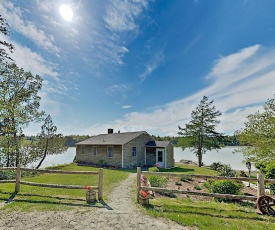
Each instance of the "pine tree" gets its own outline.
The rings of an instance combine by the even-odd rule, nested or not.
[[[191,116],[191,121],[182,128],[179,125],[179,130],[180,130],[179,134],[184,136],[179,140],[179,145],[184,149],[187,147],[191,148],[192,152],[195,153],[198,158],[199,167],[203,166],[202,159],[202,155],[206,153],[207,150],[218,149],[220,148],[218,140],[222,137],[222,134],[215,131],[216,126],[220,123],[216,118],[221,115],[221,112],[217,111],[213,103],[215,101],[208,101],[208,97],[204,96],[197,107],[192,111]]]

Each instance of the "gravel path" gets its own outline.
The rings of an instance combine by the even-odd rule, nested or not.
[[[144,215],[133,203],[131,199],[131,194],[132,184],[134,180],[135,174],[130,174],[130,176],[112,191],[108,203],[108,208],[96,208],[90,211],[80,211],[44,212],[38,212],[22,213],[18,212],[8,213],[4,213],[0,211],[0,230],[13,230],[28,229],[44,230],[49,229],[53,230],[66,229],[98,229],[102,230],[119,229],[140,229],[144,230],[148,229],[152,230],[171,229],[189,229],[179,225],[174,222],[163,219],[157,219]]]

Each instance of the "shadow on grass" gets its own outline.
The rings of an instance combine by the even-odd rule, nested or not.
[[[89,207],[100,208],[104,208],[108,210],[114,210],[103,200],[97,200],[93,202],[88,202],[87,203],[85,199],[74,198],[70,198],[54,196],[50,196],[33,194],[17,194],[16,192],[12,193],[8,193],[6,192],[3,194],[10,194],[10,196],[8,199],[0,198],[0,200],[4,201],[4,203],[8,204],[12,202],[15,203],[22,203],[41,204],[61,205],[79,207]],[[61,200],[60,201],[56,201],[36,200],[31,200],[26,198],[28,197],[36,197]],[[73,203],[73,201],[84,202],[84,204],[78,203]],[[69,202],[62,202],[62,200],[65,200]],[[17,195],[17,199],[15,198]]]
[[[189,172],[193,172],[196,170],[189,168],[175,167],[174,168],[168,169],[161,169],[160,172],[172,172],[170,173],[175,172],[184,172],[182,173]]]

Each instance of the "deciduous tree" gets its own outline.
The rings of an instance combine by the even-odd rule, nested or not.
[[[263,111],[259,111],[254,114],[252,114],[247,117],[248,121],[244,123],[244,128],[236,132],[237,137],[241,144],[246,146],[239,148],[238,151],[243,153],[247,160],[256,163],[265,163],[263,164],[275,163],[275,98],[267,100],[263,107]]]
[[[38,153],[41,159],[39,163],[36,168],[38,169],[41,165],[45,159],[47,155],[60,154],[66,151],[68,147],[65,147],[65,139],[64,139],[62,134],[57,134],[57,128],[53,123],[52,119],[50,115],[48,115],[45,120],[44,123],[41,128],[41,133],[38,135],[39,139],[36,150]]]
[[[33,76],[30,72],[26,72],[21,68],[17,67],[15,63],[7,64],[1,69],[0,76],[0,114],[2,142],[6,144],[1,146],[5,151],[7,166],[13,166],[11,159],[15,159],[15,165],[18,165],[20,160],[20,149],[22,136],[24,136],[22,130],[32,122],[37,122],[42,119],[44,112],[39,110],[40,104],[40,98],[38,93],[42,86],[42,78],[38,75]]]
[[[191,148],[192,152],[195,153],[198,158],[198,163],[200,168],[202,165],[202,155],[206,153],[207,150],[218,149],[220,148],[218,140],[223,135],[215,130],[215,129],[219,122],[217,119],[221,114],[221,112],[217,111],[213,104],[213,100],[208,102],[208,97],[204,96],[197,107],[192,111],[191,116],[191,121],[183,128],[179,126],[179,130],[180,130],[179,134],[184,136],[179,140],[178,145],[182,147],[183,151],[187,147]]]
[[[13,45],[9,43],[4,40],[0,40],[0,63],[3,63],[7,61],[11,61],[12,60],[8,54],[7,51],[8,49],[11,53],[13,51],[14,47]],[[0,14],[0,33],[1,33],[8,36],[10,33],[9,26],[6,20]]]

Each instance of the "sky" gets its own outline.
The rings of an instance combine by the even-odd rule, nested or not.
[[[275,1],[271,0],[139,0],[106,0],[102,1],[90,0],[0,0],[0,12],[10,25],[11,33],[10,37],[0,37],[14,44],[15,50],[11,55],[18,65],[26,70],[39,75],[44,79],[42,90],[38,93],[41,97],[41,109],[51,115],[59,133],[65,134],[94,135],[106,133],[108,128],[112,128],[116,132],[146,131],[150,134],[162,136],[168,135],[177,136],[179,126],[183,126],[190,121],[191,113],[199,103],[203,96],[207,96],[222,114],[217,131],[230,135],[242,128],[248,115],[262,109],[262,105],[270,98],[274,98],[275,88]],[[23,131],[28,135],[34,135],[40,132],[41,123],[31,125]]]

